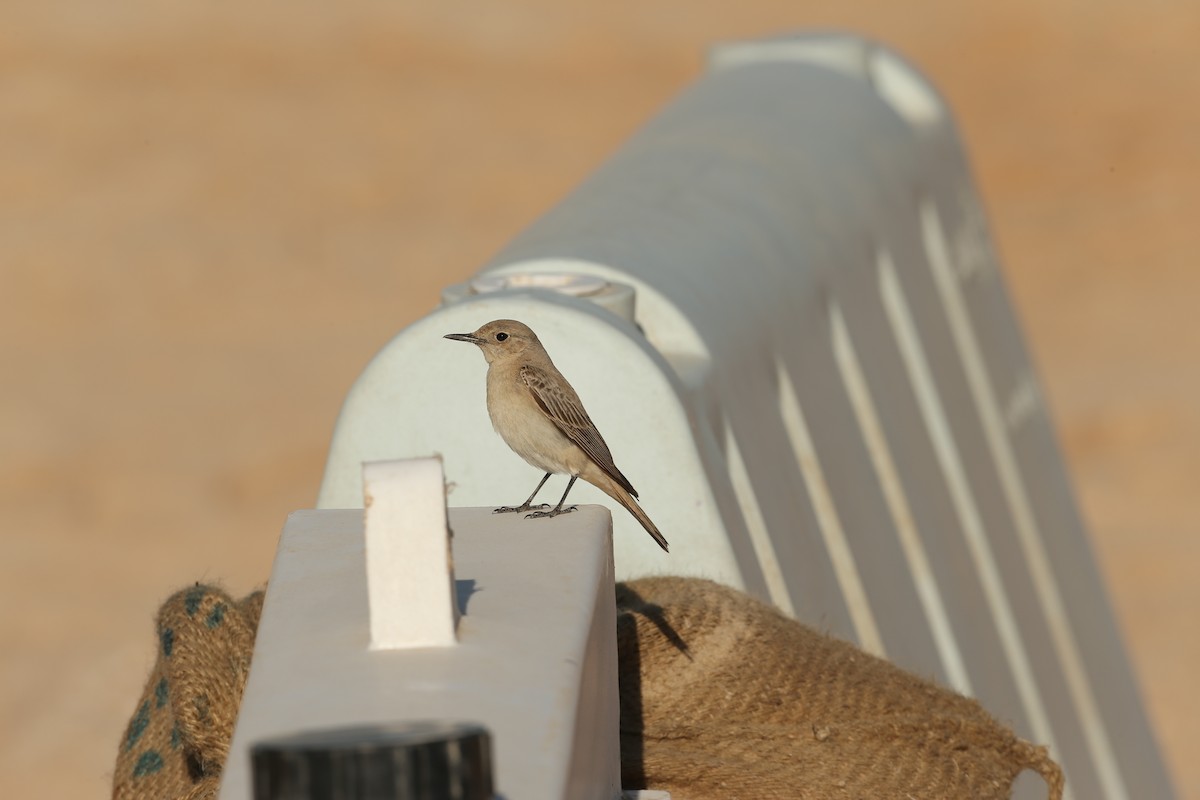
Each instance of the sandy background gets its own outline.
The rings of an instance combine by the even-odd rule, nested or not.
[[[1200,72],[1195,63],[1200,3],[1022,0],[1007,3],[751,2],[706,6],[684,1],[568,4],[539,0],[481,6],[443,2],[92,3],[81,0],[6,2],[0,48],[0,797],[105,797],[115,748],[153,655],[152,616],[163,596],[187,581],[220,579],[238,593],[265,579],[284,514],[313,504],[331,428],[344,393],[367,359],[397,330],[434,307],[440,286],[460,280],[581,179],[641,122],[699,72],[706,43],[800,28],[849,27],[889,42],[918,63],[947,94],[964,130],[1017,302],[1038,362],[1152,716],[1185,797],[1200,798],[1200,698],[1194,677],[1200,654],[1200,513],[1193,501],[1200,464],[1200,275],[1194,267],[1200,239]]]

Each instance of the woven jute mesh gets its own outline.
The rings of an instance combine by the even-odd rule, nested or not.
[[[843,642],[785,617],[772,608],[730,588],[703,580],[663,577],[621,583],[617,589],[623,786],[664,789],[685,800],[757,798],[1008,798],[1016,775],[1028,768],[1042,775],[1054,800],[1061,798],[1064,777],[1045,749],[1023,741],[987,713],[978,702],[946,690]]]
[[[158,658],[118,749],[113,786],[113,800],[206,800],[217,797],[220,772],[226,758],[249,667],[263,598],[261,590],[237,601],[217,587],[196,584],[171,596],[161,607],[157,619]]]
[[[989,715],[980,705],[783,616],[770,607],[729,588],[705,580],[663,577],[617,584],[622,780],[626,788],[666,789],[678,800],[738,800],[742,798],[881,798],[1006,798],[1018,773],[1032,769],[1045,779],[1051,800],[1062,798],[1063,774],[1044,749],[1024,741]],[[158,614],[158,659],[118,750],[112,797],[118,800],[214,799],[250,663],[262,592],[236,602],[217,587],[196,585],[171,596]]]

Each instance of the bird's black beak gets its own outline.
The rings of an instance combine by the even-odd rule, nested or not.
[[[455,333],[457,334],[446,334],[443,338],[471,343],[478,345],[483,343],[484,340],[471,334]]]

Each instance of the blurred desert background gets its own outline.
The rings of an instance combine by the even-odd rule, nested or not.
[[[8,0],[0,37],[0,796],[78,798],[107,796],[116,747],[154,655],[153,615],[166,594],[192,580],[218,580],[239,594],[264,581],[286,513],[313,505],[329,437],[344,393],[369,358],[398,330],[435,307],[441,286],[461,280],[590,172],[652,113],[701,72],[705,47],[716,41],[813,28],[849,28],[888,43],[917,63],[947,95],[961,125],[1029,342],[1034,351],[1152,719],[1184,797],[1200,798],[1200,691],[1200,579],[1200,368],[1200,70],[1196,65],[1200,4],[1178,0],[1025,0],[988,4],[867,0],[701,4],[690,2],[342,2],[164,3]]]

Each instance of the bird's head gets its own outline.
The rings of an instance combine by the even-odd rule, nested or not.
[[[489,365],[495,361],[514,357],[524,352],[531,347],[541,347],[540,342],[534,332],[526,325],[518,321],[504,319],[489,322],[472,333],[466,334],[448,334],[443,338],[473,343],[479,346]]]

